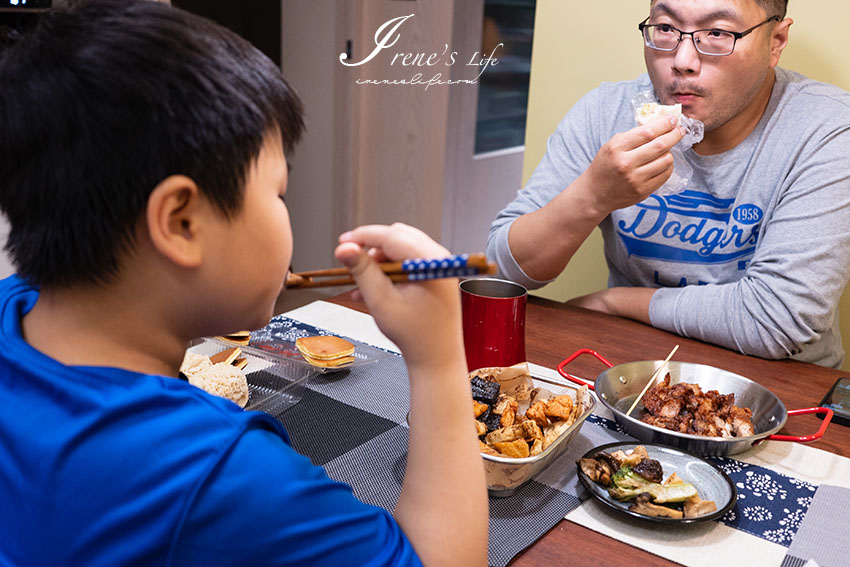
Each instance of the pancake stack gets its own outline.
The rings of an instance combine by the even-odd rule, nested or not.
[[[353,355],[355,348],[353,344],[339,337],[333,336],[314,336],[298,338],[295,343],[296,347],[308,363],[314,366],[325,368],[337,368],[354,362],[355,358]]]
[[[249,345],[250,341],[250,331],[239,331],[234,333],[233,333],[216,337],[218,339],[224,342],[245,346]]]

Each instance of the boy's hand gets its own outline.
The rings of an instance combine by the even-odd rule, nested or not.
[[[594,199],[600,208],[604,208],[604,217],[611,211],[633,205],[641,201],[658,188],[669,178],[673,171],[673,159],[670,149],[684,137],[683,129],[676,127],[678,120],[674,117],[664,117],[655,119],[646,124],[615,135],[602,147],[583,175],[588,177],[588,187],[592,188]]]
[[[448,256],[449,252],[422,232],[407,225],[397,223],[390,226],[363,226],[341,235],[335,254],[350,270],[379,328],[402,349],[410,383],[410,432],[405,477],[394,516],[425,564],[485,565],[487,555],[487,491],[484,471],[470,409],[472,401],[463,348],[458,281],[454,278],[395,284],[382,272],[376,262],[412,258],[438,258]]]
[[[339,236],[340,243],[335,252],[336,258],[349,268],[371,313],[382,332],[398,345],[409,364],[428,363],[446,355],[445,349],[462,349],[458,279],[451,278],[406,284],[393,284],[376,263],[382,261],[397,261],[409,258],[441,258],[451,255],[447,250],[418,229],[396,222],[393,226],[377,225],[362,226]]]

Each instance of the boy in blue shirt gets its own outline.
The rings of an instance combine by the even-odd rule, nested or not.
[[[238,36],[199,17],[147,0],[89,0],[70,2],[43,15],[35,32],[0,51],[0,207],[12,226],[6,247],[19,273],[0,283],[0,389],[6,407],[0,414],[0,565],[335,564],[481,564],[486,560],[487,518],[486,484],[470,412],[471,401],[462,346],[456,280],[394,286],[377,267],[376,260],[444,256],[448,252],[418,230],[402,225],[361,227],[341,236],[336,255],[352,272],[380,328],[404,353],[411,384],[411,407],[429,407],[429,412],[411,412],[408,466],[395,515],[357,501],[349,490],[293,451],[281,424],[262,413],[246,412],[175,377],[190,339],[262,326],[268,321],[291,259],[292,237],[283,197],[287,189],[287,159],[303,128],[301,103],[272,63]]]

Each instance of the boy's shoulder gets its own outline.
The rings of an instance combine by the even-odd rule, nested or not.
[[[37,300],[39,291],[15,275],[0,281],[0,382],[7,404],[0,421],[0,428],[26,436],[26,431],[52,431],[42,449],[60,451],[63,444],[76,445],[82,441],[74,436],[81,426],[88,429],[84,441],[93,443],[90,452],[109,451],[110,446],[146,447],[153,451],[146,456],[189,452],[198,446],[201,453],[210,454],[209,447],[219,447],[223,451],[247,431],[256,428],[272,430],[288,442],[286,432],[276,420],[261,412],[246,412],[229,400],[210,395],[185,381],[165,376],[144,374],[116,367],[66,365],[31,347],[22,336],[21,319]],[[155,449],[171,444],[173,450],[164,452]]]
[[[31,549],[38,548],[38,537],[56,542],[63,557],[75,557],[75,563],[145,564],[139,553],[163,557],[201,486],[248,432],[259,429],[275,431],[285,443],[289,441],[281,425],[266,414],[244,411],[228,400],[213,397],[183,381],[162,376],[145,375],[117,368],[66,366],[29,347],[20,334],[20,314],[37,299],[38,290],[16,278],[0,281],[0,388],[6,404],[0,415],[0,435],[5,441],[2,474],[11,490],[0,490],[7,511],[30,509],[26,521],[15,521],[0,511],[0,524],[9,528],[0,540],[10,537]],[[42,563],[51,565],[52,552],[45,548]],[[97,547],[97,557],[85,555]]]

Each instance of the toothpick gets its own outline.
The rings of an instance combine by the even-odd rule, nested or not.
[[[675,346],[661,365],[655,371],[643,390],[635,400],[629,409],[626,413],[626,417],[630,415],[644,395],[655,381],[679,347],[679,345],[675,345]]]

